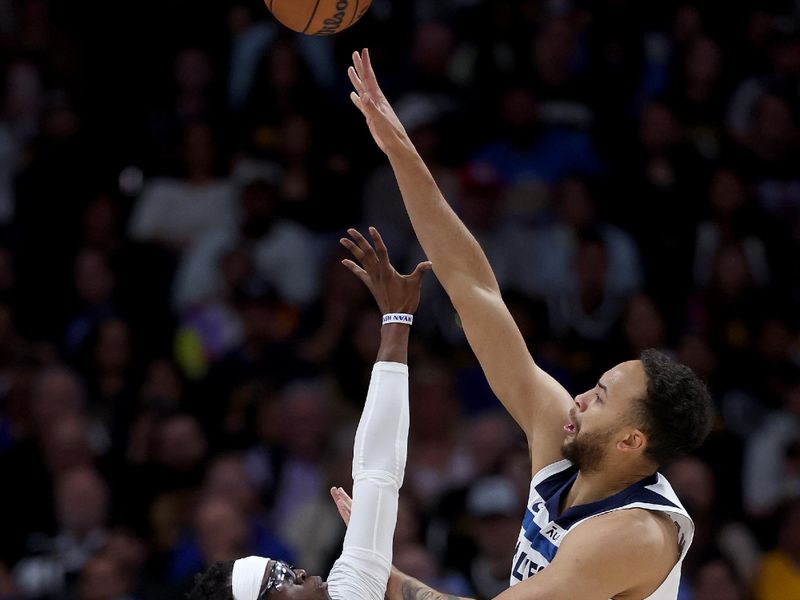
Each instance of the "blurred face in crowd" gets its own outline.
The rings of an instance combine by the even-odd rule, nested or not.
[[[252,513],[258,506],[258,499],[253,482],[241,459],[231,456],[216,459],[210,467],[206,476],[204,487],[205,496],[224,498],[231,502],[238,510],[245,514]]]
[[[563,182],[559,191],[558,213],[560,220],[575,230],[580,230],[586,228],[594,221],[596,214],[596,206],[585,183],[578,179],[570,178]]]
[[[85,395],[83,386],[75,373],[66,368],[54,367],[42,371],[34,383],[32,399],[32,410],[35,423],[43,430],[48,424],[53,423],[69,415],[82,414]]]
[[[721,560],[712,560],[701,566],[698,570],[694,580],[695,584],[694,595],[694,600],[743,600],[747,597],[745,589],[738,580],[728,564]]]
[[[694,456],[687,456],[671,464],[665,469],[665,473],[677,495],[688,508],[692,514],[705,514],[713,509],[715,498],[715,485],[714,476],[709,465]]]
[[[691,45],[686,55],[684,66],[687,82],[694,84],[710,86],[716,83],[721,76],[722,60],[722,54],[718,45],[710,38],[704,36],[696,39]]]
[[[130,335],[130,330],[126,322],[119,319],[111,319],[103,323],[100,327],[94,353],[95,363],[100,370],[106,372],[117,372],[124,371],[129,365],[132,353]]]
[[[557,85],[566,81],[570,78],[574,64],[574,57],[577,49],[577,45],[573,29],[568,19],[564,18],[551,18],[543,26],[535,38],[533,46],[533,56],[539,74],[548,84]]]
[[[298,383],[289,387],[282,398],[286,422],[293,423],[302,423],[302,427],[295,428],[287,437],[286,444],[289,451],[296,457],[312,460],[318,460],[326,445],[329,429],[329,407],[331,403],[331,399],[325,388],[319,385],[310,383]]]
[[[189,470],[199,465],[205,456],[207,449],[206,439],[200,426],[195,418],[187,415],[178,415],[169,418],[160,424],[157,434],[157,458],[159,463],[165,467],[179,471]]]
[[[246,518],[231,502],[222,498],[207,498],[200,505],[197,510],[194,523],[198,538],[198,542],[208,564],[217,561],[233,560],[240,557],[245,552],[249,533]]]
[[[62,529],[81,535],[104,526],[107,518],[109,503],[109,493],[105,483],[97,472],[92,467],[79,467],[68,472],[57,482],[56,491],[56,505],[59,522]]]
[[[680,141],[680,129],[678,121],[672,111],[665,105],[653,102],[647,105],[643,110],[640,122],[639,135],[640,142],[646,151],[652,154],[657,154],[668,151]]]
[[[796,124],[790,106],[783,98],[773,95],[764,95],[756,105],[751,124],[751,149],[761,158],[767,160],[780,159],[789,148],[796,137]]]
[[[603,374],[595,387],[575,397],[575,405],[570,412],[570,421],[562,447],[563,456],[578,465],[583,472],[595,472],[603,468],[611,453],[620,447],[643,450],[643,433],[632,425],[639,401],[646,394],[646,377],[641,361],[636,360],[622,363]]]
[[[110,301],[115,283],[115,277],[108,264],[106,257],[98,251],[90,249],[85,249],[79,253],[75,260],[74,275],[75,289],[80,300],[88,305],[98,305]]]
[[[453,32],[443,24],[434,22],[428,22],[420,25],[416,30],[412,49],[412,60],[417,68],[426,73],[438,76],[445,76],[451,57],[453,45]]]
[[[94,453],[89,442],[89,431],[88,422],[83,414],[66,415],[56,421],[44,431],[40,441],[48,469],[52,475],[57,476],[65,473],[77,467],[87,467],[91,465],[94,459]]]
[[[709,192],[710,203],[719,217],[728,218],[734,215],[745,203],[747,199],[746,190],[743,182],[739,176],[732,171],[725,169],[720,169],[713,176]]]
[[[628,346],[637,354],[648,348],[657,348],[663,346],[665,339],[665,325],[664,320],[654,301],[648,296],[644,294],[639,294],[633,297],[626,308],[623,318],[623,329]]]
[[[198,48],[185,48],[180,51],[176,57],[174,73],[176,82],[180,90],[186,92],[202,92],[211,83],[212,75],[212,68],[210,60],[207,54],[202,50]]]
[[[90,559],[83,567],[80,577],[80,600],[120,600],[129,593],[130,583],[128,575],[117,561],[107,555],[100,555]]]

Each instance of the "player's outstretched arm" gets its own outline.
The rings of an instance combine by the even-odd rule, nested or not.
[[[419,302],[422,276],[431,267],[429,262],[420,263],[412,274],[405,276],[396,272],[389,261],[387,250],[377,230],[369,230],[374,247],[357,230],[350,229],[351,240],[342,238],[341,243],[350,250],[357,262],[346,260],[342,262],[369,288],[383,314],[402,315],[398,323],[384,323],[381,329],[381,341],[370,381],[367,397],[356,432],[353,453],[353,502],[348,508],[349,522],[341,556],[335,563],[328,578],[328,592],[333,600],[380,600],[384,597],[391,566],[392,544],[397,517],[398,493],[403,481],[406,461],[409,423],[407,349],[410,326],[407,317],[415,312]]]
[[[620,597],[641,598],[650,596],[666,578],[677,561],[677,547],[674,526],[670,523],[659,523],[652,514],[641,510],[626,510],[599,517],[575,529],[564,540],[552,563],[542,571],[498,595],[495,600],[603,600]],[[385,596],[390,600],[460,600],[457,596],[442,593],[393,568]]]
[[[540,425],[547,430],[554,424],[558,435],[572,401],[567,391],[535,364],[518,329],[502,299],[497,281],[486,257],[476,240],[444,199],[430,172],[417,152],[377,82],[368,51],[353,54],[353,64],[347,71],[355,90],[350,97],[365,117],[372,135],[379,147],[387,154],[395,174],[412,224],[423,250],[433,263],[435,273],[450,297],[460,317],[468,339],[495,393],[531,440],[535,428]],[[545,445],[554,460],[559,458],[558,451],[561,439],[556,434],[552,443],[548,439]],[[548,463],[549,455],[541,462]]]

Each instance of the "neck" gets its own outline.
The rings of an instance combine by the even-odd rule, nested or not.
[[[599,470],[587,473],[580,471],[564,502],[564,509],[574,506],[581,505],[605,499],[623,490],[655,472],[656,468],[651,465],[637,465],[636,467],[627,469]]]

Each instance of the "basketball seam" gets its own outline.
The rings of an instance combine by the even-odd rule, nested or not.
[[[306,26],[303,30],[303,33],[306,33],[311,24],[312,23],[318,9],[321,0],[317,0],[316,3],[314,10],[312,12],[308,22]]]
[[[273,7],[274,0],[270,0],[269,5],[269,10],[272,11]]]
[[[348,27],[352,26],[355,20],[358,13],[359,1],[360,0],[356,0],[356,2],[354,10],[353,15],[349,24]]]

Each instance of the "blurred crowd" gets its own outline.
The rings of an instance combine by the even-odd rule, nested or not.
[[[326,492],[332,484],[348,487],[353,436],[378,343],[381,316],[362,284],[341,266],[338,241],[347,226],[378,226],[400,271],[422,258],[390,169],[348,98],[346,69],[351,51],[368,45],[383,88],[452,205],[483,245],[534,358],[573,393],[584,391],[611,365],[655,346],[689,365],[708,382],[719,412],[715,430],[701,451],[664,469],[698,526],[685,566],[680,600],[797,600],[800,589],[800,3],[789,0],[725,3],[651,0],[376,0],[360,24],[331,38],[304,38],[279,26],[259,0],[133,2],[0,0],[0,600],[145,600],[181,597],[197,572],[213,562],[255,553],[280,558],[324,576],[340,550],[344,528]],[[396,566],[447,592],[484,599],[506,589],[531,474],[525,439],[490,392],[443,291],[430,275],[411,336],[411,445],[395,543]]]

